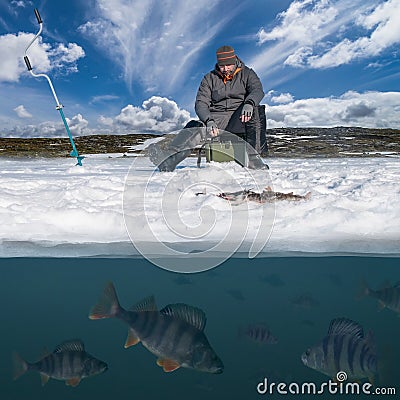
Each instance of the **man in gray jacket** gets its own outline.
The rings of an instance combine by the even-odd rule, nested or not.
[[[248,167],[255,169],[269,169],[263,162],[260,155],[266,152],[266,127],[265,106],[260,106],[260,102],[264,96],[263,88],[260,80],[254,71],[243,63],[236,55],[232,46],[222,46],[216,51],[217,61],[214,69],[205,75],[201,82],[196,96],[195,109],[200,121],[190,121],[169,145],[169,149],[161,155],[156,145],[149,149],[150,159],[163,171],[172,171],[176,165],[190,154],[189,148],[196,147],[204,137],[201,129],[184,129],[206,127],[206,133],[208,137],[216,137],[222,132],[222,138],[224,131],[237,135],[249,143],[246,149],[248,156]],[[167,156],[169,151],[172,156]]]

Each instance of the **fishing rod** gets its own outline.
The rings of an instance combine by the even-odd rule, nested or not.
[[[35,8],[34,11],[36,17],[39,24],[39,31],[31,41],[25,50],[24,60],[28,70],[34,78],[43,77],[47,80],[56,103],[56,109],[59,111],[69,138],[72,148],[70,155],[72,157],[76,157],[77,161],[77,165],[82,166],[82,162],[83,156],[79,156],[73,137],[71,133],[63,111],[63,105],[60,103],[51,80],[48,75],[44,74],[36,74],[32,71],[32,67],[29,59],[27,55],[27,52],[30,47],[38,38],[41,35],[43,27],[43,22],[39,13],[38,9]]]

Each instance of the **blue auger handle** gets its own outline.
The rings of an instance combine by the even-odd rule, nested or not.
[[[82,160],[86,157],[82,156],[79,156],[76,146],[71,133],[64,114],[63,111],[62,107],[57,107],[59,111],[63,121],[65,127],[68,134],[71,145],[73,149],[70,153],[71,158],[72,157],[76,157],[77,159],[77,163],[76,165],[82,166]]]

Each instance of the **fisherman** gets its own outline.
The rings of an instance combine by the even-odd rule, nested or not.
[[[151,161],[163,171],[171,171],[175,169],[176,165],[190,154],[190,149],[196,147],[204,139],[201,129],[189,129],[206,127],[206,134],[208,138],[217,137],[225,131],[236,135],[248,142],[246,149],[248,157],[248,167],[252,169],[268,169],[267,165],[261,159],[260,154],[265,155],[267,150],[266,139],[266,125],[265,106],[259,104],[265,94],[260,80],[254,71],[243,63],[235,53],[233,47],[224,45],[216,51],[217,61],[215,68],[204,76],[200,84],[196,97],[195,110],[200,121],[191,120],[169,145],[161,151],[159,143],[149,148],[149,154]]]

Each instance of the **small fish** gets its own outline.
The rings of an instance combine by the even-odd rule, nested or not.
[[[292,192],[288,193],[276,192],[272,190],[270,186],[268,186],[260,193],[255,192],[251,190],[244,190],[242,191],[221,193],[216,196],[229,201],[234,205],[238,205],[243,203],[247,201],[251,201],[256,202],[261,204],[284,200],[291,201],[309,200],[311,197],[311,192],[309,192],[304,196],[295,194]]]
[[[363,328],[357,323],[349,319],[343,318],[338,318],[331,321],[327,334],[320,343],[310,348],[302,354],[301,358],[303,363],[307,366],[333,378],[336,378],[336,374],[341,371],[346,372],[348,380],[356,380],[366,378],[372,381],[377,372],[377,357],[373,337],[371,332],[364,336]]]
[[[363,293],[361,294],[378,299],[378,302],[381,309],[387,308],[395,312],[400,316],[400,282],[398,282],[392,286],[390,284],[386,284],[384,288],[376,290],[371,289],[365,284],[363,284]]]
[[[244,336],[259,344],[274,344],[279,343],[277,339],[272,333],[268,327],[263,324],[251,324],[243,328],[239,328],[239,335]]]
[[[115,289],[111,282],[105,288],[99,303],[90,311],[89,319],[116,318],[121,320],[129,325],[128,337],[125,344],[125,348],[141,342],[149,351],[158,357],[157,364],[166,372],[171,372],[181,367],[217,374],[222,373],[224,367],[222,362],[210,345],[204,333],[206,321],[205,313],[200,309],[181,303],[168,305],[158,312],[153,296],[143,300],[128,311],[120,306]]]
[[[309,309],[319,306],[319,302],[310,295],[306,293],[298,295],[290,300],[291,304],[297,307]]]
[[[65,385],[76,386],[80,383],[81,379],[99,374],[105,372],[108,368],[106,363],[92,356],[85,351],[84,344],[81,340],[76,339],[63,342],[57,346],[53,353],[47,353],[38,361],[34,363],[29,363],[21,358],[17,353],[13,353],[14,369],[14,379],[18,378],[26,372],[30,370],[38,371],[40,373],[42,385],[46,384],[50,378],[67,381]]]

